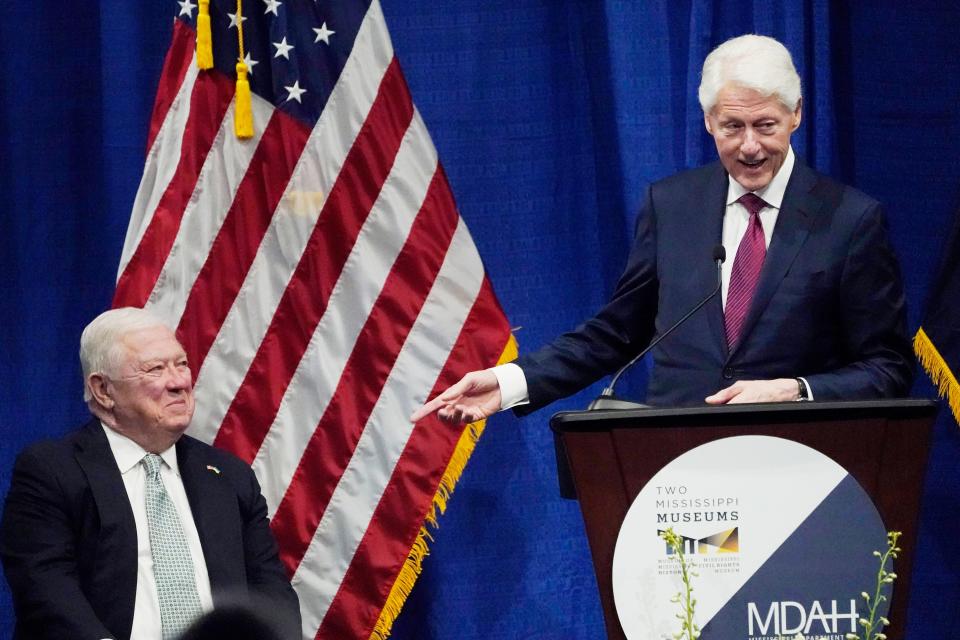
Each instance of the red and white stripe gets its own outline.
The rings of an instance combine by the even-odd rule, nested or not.
[[[510,331],[491,289],[471,237],[459,215],[426,127],[413,105],[393,51],[378,2],[372,2],[350,56],[320,118],[313,130],[254,95],[255,138],[239,141],[233,134],[233,81],[214,71],[197,73],[193,57],[194,33],[178,21],[161,79],[150,130],[147,159],[121,259],[114,305],[146,305],[176,326],[196,376],[197,410],[189,433],[231,451],[251,463],[263,487],[284,563],[301,598],[305,638],[368,638],[419,531],[461,433],[427,419],[414,426],[405,419],[415,407],[469,369],[493,365],[506,344]]]

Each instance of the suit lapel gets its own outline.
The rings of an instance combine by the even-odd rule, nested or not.
[[[211,585],[215,600],[219,591],[236,582],[236,576],[231,575],[231,567],[224,563],[224,545],[228,546],[235,536],[236,516],[226,510],[234,501],[226,483],[215,466],[208,467],[209,462],[204,449],[199,443],[188,436],[184,436],[177,442],[177,458],[181,476],[200,540]]]
[[[75,456],[86,477],[100,520],[98,550],[105,560],[94,577],[99,592],[112,593],[117,605],[117,626],[110,625],[115,629],[132,629],[137,579],[137,533],[132,508],[118,467],[100,423],[96,418],[86,425],[79,433],[75,442]]]
[[[750,334],[797,255],[809,233],[812,222],[824,203],[810,193],[816,183],[816,176],[811,170],[798,161],[786,189],[780,211],[750,308],[742,330],[740,339],[728,356],[728,360],[739,351],[748,340]]]
[[[708,205],[709,209],[706,213],[707,232],[704,237],[710,239],[710,246],[703,248],[704,255],[711,256],[714,247],[722,244],[723,221],[725,213],[728,184],[727,173],[717,161],[717,170],[711,173],[706,189],[704,202],[713,204]],[[708,303],[703,311],[707,314],[712,337],[715,345],[721,354],[727,354],[722,298],[719,293]],[[714,262],[710,260],[711,268],[705,270],[701,290],[705,292],[713,291],[717,283],[717,276]],[[725,260],[731,260],[734,256],[727,256]]]

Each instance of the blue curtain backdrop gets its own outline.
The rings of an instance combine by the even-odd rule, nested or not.
[[[587,316],[605,300],[624,261],[638,202],[648,182],[714,158],[695,97],[700,63],[708,50],[728,37],[751,31],[775,36],[790,47],[805,84],[804,123],[793,139],[796,152],[815,167],[863,190],[888,204],[893,241],[902,262],[908,292],[911,328],[916,328],[960,185],[960,7],[951,2],[700,1],[382,0],[398,56],[499,296],[524,349],[535,348]],[[68,3],[42,0],[4,4],[0,10],[0,409],[0,492],[5,494],[14,455],[30,441],[61,434],[85,419],[76,353],[82,325],[109,305],[129,211],[140,178],[149,111],[177,5],[175,1]],[[505,414],[492,420],[442,522],[423,574],[395,629],[395,639],[604,638],[603,623],[578,505],[558,498],[547,410],[521,420]],[[960,560],[955,541],[960,539],[960,430],[943,415],[938,423],[925,486],[909,622],[908,639],[953,637],[960,626]],[[0,633],[13,627],[9,591],[0,585]],[[553,409],[582,408],[596,388],[554,405]],[[646,373],[641,367],[628,384],[640,396]],[[930,396],[930,386],[920,379],[914,393]]]

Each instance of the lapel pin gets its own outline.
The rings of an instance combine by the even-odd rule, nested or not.
[[[222,472],[216,466],[210,465],[206,465],[207,470],[211,471],[219,475]]]

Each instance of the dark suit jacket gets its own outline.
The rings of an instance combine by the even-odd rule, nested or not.
[[[17,620],[16,639],[129,639],[133,620],[137,573],[137,539],[133,513],[118,468],[98,419],[80,429],[59,440],[42,442],[28,448],[17,458],[0,530],[0,553],[12,592]],[[230,454],[183,435],[176,445],[179,468],[203,549],[215,604],[250,599],[266,601],[289,637],[300,637],[299,603],[278,557],[276,545],[268,524],[266,504],[251,468]]]
[[[904,294],[898,265],[888,241],[885,218],[880,204],[866,195],[809,169],[798,161],[790,178],[757,288],[739,343],[730,352],[726,343],[720,295],[656,347],[647,402],[658,406],[702,405],[704,397],[739,380],[804,376],[818,400],[879,398],[906,394],[913,376],[913,357],[906,331]],[[574,392],[622,366],[650,342],[653,336],[669,327],[716,286],[717,274],[711,251],[721,241],[728,177],[720,162],[654,182],[648,190],[628,264],[609,303],[594,317],[539,351],[516,360],[527,378],[531,404],[517,408],[523,414]]]

